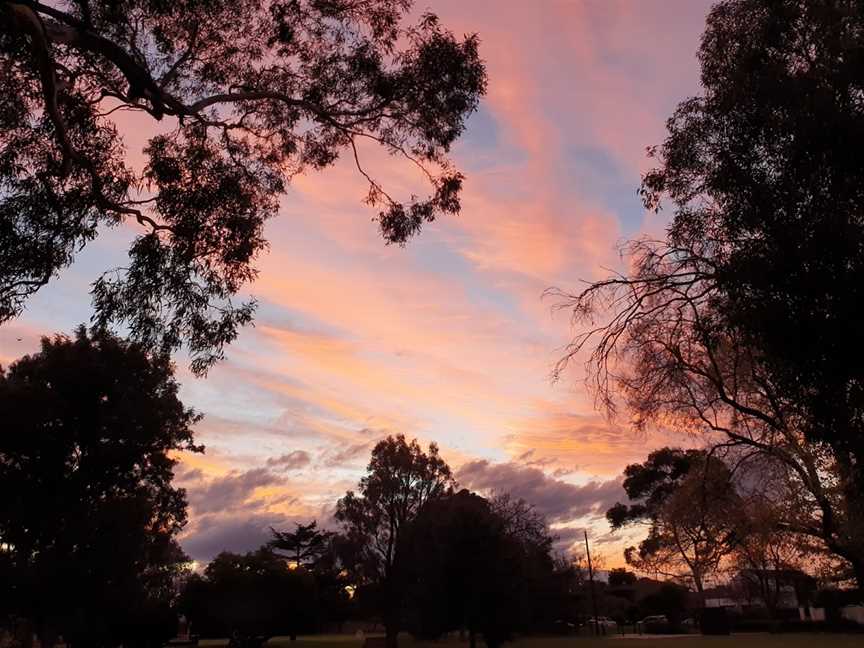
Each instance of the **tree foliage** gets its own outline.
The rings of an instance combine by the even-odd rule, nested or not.
[[[365,201],[379,210],[377,219],[385,241],[402,244],[440,214],[458,213],[463,176],[446,158],[485,89],[486,79],[476,36],[457,39],[429,13],[412,26],[405,25],[411,0],[204,0],[127,0],[104,2],[5,0],[0,3],[0,290],[0,322],[22,312],[26,299],[72,262],[79,251],[105,228],[129,223],[136,233],[126,266],[105,272],[93,285],[96,323],[124,326],[149,349],[171,350],[186,343],[196,372],[205,372],[253,315],[254,301],[235,303],[234,298],[256,275],[255,260],[266,247],[263,223],[277,212],[279,198],[293,175],[329,166],[346,151],[369,186]],[[417,168],[431,189],[428,197],[394,198],[361,159],[363,141],[373,143]],[[127,160],[120,131],[111,117],[121,111],[135,113],[139,124],[161,122],[145,148],[143,170],[133,169]]]
[[[732,554],[733,564],[738,573],[736,581],[748,600],[755,600],[762,603],[770,616],[774,617],[785,587],[793,586],[797,593],[801,593],[802,586],[814,580],[804,575],[801,568],[805,566],[805,555],[812,560],[819,552],[801,542],[801,538],[785,529],[782,523],[784,513],[767,497],[756,494],[742,501],[742,510],[739,519],[738,541]],[[802,596],[800,601],[806,601],[806,596]]]
[[[342,627],[353,607],[348,589],[352,584],[349,575],[342,562],[343,558],[350,556],[346,539],[335,532],[319,529],[316,519],[307,524],[295,523],[295,531],[279,531],[272,528],[273,538],[267,545],[267,549],[287,560],[289,568],[302,570],[309,574],[314,581],[315,589],[315,605],[314,616],[316,629],[327,627]]]
[[[208,564],[202,576],[194,576],[187,581],[176,608],[188,617],[195,631],[208,637],[234,637],[244,643],[258,637],[268,638],[278,634],[296,635],[300,631],[314,631],[316,594],[314,578],[304,569],[290,569],[284,559],[263,546],[258,550],[241,555],[228,552],[221,553]]]
[[[402,621],[405,569],[402,536],[406,528],[429,503],[451,493],[455,484],[449,467],[439,455],[438,448],[433,442],[425,453],[415,439],[409,442],[400,434],[379,441],[373,449],[366,475],[360,480],[358,494],[350,491],[337,502],[335,518],[343,527],[343,561],[357,584],[377,591],[380,609],[391,645],[395,644],[397,631]]]
[[[789,530],[818,539],[853,566],[860,582],[864,582],[864,555],[860,541],[864,526],[864,399],[861,351],[853,342],[864,321],[860,291],[864,281],[864,195],[858,154],[864,135],[864,58],[864,8],[857,2],[722,0],[710,12],[699,52],[703,93],[682,102],[668,122],[668,137],[661,147],[651,150],[659,165],[644,176],[641,192],[647,208],[674,207],[665,240],[635,240],[626,249],[630,269],[563,298],[582,327],[559,369],[583,349],[591,349],[588,368],[599,397],[611,411],[622,401],[641,427],[662,424],[719,435],[725,447],[775,462],[796,495],[797,511],[783,523]]]
[[[185,492],[172,486],[173,451],[201,451],[194,443],[191,427],[200,417],[179,401],[171,363],[165,356],[151,356],[141,347],[102,333],[87,333],[82,326],[73,337],[43,338],[41,352],[17,360],[6,370],[0,370],[0,484],[0,545],[3,556],[3,589],[9,591],[8,611],[35,621],[45,641],[61,633],[72,643],[134,642],[140,626],[150,623],[135,616],[166,607],[171,601],[173,581],[187,560],[175,539],[186,522]]]
[[[720,460],[702,451],[664,448],[651,453],[645,463],[626,466],[623,486],[633,504],[629,505],[618,503],[606,513],[613,530],[642,521],[649,525],[648,537],[638,546],[625,549],[627,563],[643,571],[656,573],[693,583],[699,594],[703,592],[707,578],[714,573],[737,544],[737,520],[740,504],[728,467]]]
[[[517,628],[521,615],[521,603],[526,601],[526,566],[518,538],[508,533],[505,520],[494,511],[487,500],[466,490],[428,504],[411,526],[407,542],[411,554],[410,569],[413,573],[411,588],[417,619],[415,631],[420,637],[436,639],[446,632],[466,629],[474,646],[478,635],[482,635],[487,646],[499,646]]]
[[[318,529],[316,519],[308,524],[295,523],[295,531],[279,531],[272,529],[273,538],[268,545],[273,550],[279,552],[294,563],[295,567],[307,567],[314,569],[330,552],[330,541],[334,533]]]
[[[624,568],[614,568],[609,571],[608,584],[611,587],[625,587],[634,585],[637,581],[636,574]]]
[[[492,515],[499,520],[504,534],[512,545],[508,551],[517,556],[518,568],[512,567],[514,579],[518,581],[517,593],[519,601],[514,618],[501,626],[514,628],[523,633],[548,632],[553,626],[571,613],[571,588],[577,575],[572,564],[563,563],[553,553],[554,545],[557,538],[551,530],[545,517],[530,502],[506,492],[493,494],[488,501]]]
[[[449,467],[439,455],[437,445],[432,443],[425,453],[415,439],[409,442],[400,434],[380,441],[374,447],[366,475],[360,481],[357,493],[350,491],[338,501],[335,515],[349,539],[356,539],[361,550],[358,563],[360,580],[386,578],[390,575],[396,562],[401,532],[419,513],[426,504],[449,493],[455,484]]]
[[[546,519],[535,507],[524,499],[515,497],[509,493],[495,493],[489,500],[489,505],[493,513],[501,520],[506,534],[514,539],[524,547],[541,554],[548,554],[551,550],[555,539],[550,532]]]

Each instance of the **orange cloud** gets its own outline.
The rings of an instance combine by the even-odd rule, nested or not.
[[[179,359],[183,400],[206,413],[197,435],[208,447],[207,455],[182,455],[179,469],[198,490],[221,484],[213,493],[243,495],[233,510],[194,513],[184,544],[199,557],[224,548],[247,549],[266,538],[267,526],[328,515],[335,498],[357,482],[373,441],[392,431],[437,441],[454,469],[478,461],[525,466],[576,487],[614,479],[628,462],[641,460],[652,447],[683,440],[669,432],[640,438],[623,424],[613,425],[594,412],[592,398],[581,387],[578,361],[568,382],[552,386],[549,369],[571,333],[565,313],[554,318],[540,293],[552,284],[569,289],[621,266],[615,246],[624,237],[663,229],[663,219],[644,215],[634,193],[647,163],[643,148],[663,140],[663,123],[677,99],[696,91],[695,49],[708,0],[671,0],[661,3],[504,2],[497,0],[440,0],[433,8],[456,33],[479,32],[490,75],[489,96],[452,152],[457,166],[467,173],[462,214],[428,225],[421,237],[404,248],[383,245],[370,209],[361,203],[367,188],[348,157],[324,172],[298,176],[267,231],[272,251],[260,261],[260,280],[250,289],[261,301],[256,328],[245,330],[205,382],[192,378]],[[0,363],[38,348],[38,333],[66,330],[87,317],[86,307],[62,315],[54,304],[90,303],[86,291],[107,257],[121,259],[132,230],[117,228],[97,242],[63,280],[48,287],[26,319],[0,327]],[[361,147],[364,165],[401,197],[429,189],[417,170],[374,147]],[[130,165],[141,169],[141,149],[157,126],[139,115],[118,113],[117,120],[128,144]],[[310,463],[282,473],[267,460],[302,451]]]
[[[547,470],[557,469],[584,475],[611,477],[620,475],[627,464],[642,461],[651,450],[668,445],[692,445],[697,439],[689,439],[678,432],[670,430],[656,430],[649,433],[639,433],[622,423],[611,421],[597,414],[582,414],[560,409],[560,404],[542,403],[535,416],[514,423],[506,441],[506,447],[511,456],[517,457],[529,451],[533,461],[548,459]]]

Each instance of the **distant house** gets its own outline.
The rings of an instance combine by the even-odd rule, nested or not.
[[[814,578],[798,570],[762,570],[746,569],[738,572],[728,584],[706,589],[704,594],[705,606],[709,608],[726,608],[739,613],[757,612],[762,610],[772,615],[782,612],[784,616],[802,616],[798,613],[809,608],[816,586]]]
[[[630,601],[631,603],[643,600],[647,596],[657,594],[665,583],[651,578],[643,577],[638,577],[634,583],[622,585],[607,586],[606,592],[611,595]]]
[[[728,585],[717,586],[706,588],[704,592],[704,606],[708,608],[727,608],[740,610],[742,606],[742,601],[736,592],[734,588]],[[699,598],[693,592],[693,599]]]
[[[726,608],[740,610],[742,606],[740,601],[734,598],[718,596],[714,596],[705,599],[705,607],[710,608]]]
[[[608,584],[609,578],[610,570],[604,569],[597,569],[593,571],[593,573],[595,582],[600,582]]]
[[[764,607],[774,610],[786,610],[807,607],[816,589],[816,582],[814,578],[799,570],[791,569],[772,570],[768,569],[746,569],[738,572],[731,585],[743,604],[753,607]]]

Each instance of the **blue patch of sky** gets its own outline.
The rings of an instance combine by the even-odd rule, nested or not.
[[[562,182],[576,190],[578,194],[596,202],[609,210],[616,216],[624,237],[629,237],[636,233],[642,224],[644,209],[637,192],[641,180],[635,173],[627,172],[606,152],[598,148],[570,146],[564,150],[565,164],[561,167]]]
[[[517,146],[509,145],[501,135],[501,127],[492,112],[481,104],[477,111],[470,116],[466,123],[466,130],[454,145],[453,152],[464,172],[484,172],[503,165],[512,166],[528,163],[528,153]]]
[[[320,335],[328,337],[348,338],[352,335],[349,330],[339,327],[303,312],[265,299],[259,299],[256,314],[256,323],[265,325],[284,330],[315,335]]]
[[[459,140],[461,146],[468,148],[484,150],[493,149],[499,145],[500,135],[500,128],[491,112],[485,106],[481,104],[476,112],[469,117],[466,123],[466,131]]]
[[[428,272],[432,272],[459,286],[470,300],[481,307],[488,306],[500,314],[524,325],[531,326],[531,322],[522,310],[513,295],[496,288],[489,275],[477,270],[475,266],[459,251],[458,246],[448,245],[437,237],[421,236],[411,242],[412,255],[419,267]],[[471,214],[463,214],[458,218],[468,218]]]
[[[128,263],[128,244],[134,232],[126,227],[102,228],[98,237],[77,254],[75,261],[70,267],[64,269],[26,302],[23,320],[34,326],[44,328],[43,334],[71,333],[73,328],[83,323],[89,325],[93,312],[90,292],[92,284],[103,273],[113,268],[120,267]]]

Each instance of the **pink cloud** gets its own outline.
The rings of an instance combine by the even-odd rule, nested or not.
[[[645,165],[644,146],[662,141],[664,122],[677,100],[696,90],[695,49],[708,1],[630,2],[520,2],[441,0],[433,8],[456,33],[479,31],[490,74],[489,96],[472,124],[489,131],[483,138],[472,131],[453,149],[456,165],[467,172],[462,215],[437,221],[406,248],[383,246],[370,209],[361,203],[367,187],[347,158],[325,172],[298,176],[267,231],[272,251],[261,260],[260,280],[250,289],[263,302],[255,329],[246,330],[206,381],[193,380],[180,362],[184,399],[207,414],[198,431],[209,453],[182,456],[183,469],[200,471],[201,487],[217,484],[216,494],[261,481],[241,503],[243,511],[196,513],[186,537],[203,554],[222,544],[233,547],[260,537],[267,524],[320,515],[362,472],[364,454],[376,438],[393,431],[437,441],[454,468],[480,460],[503,466],[520,460],[555,482],[604,483],[673,435],[639,438],[622,423],[614,426],[594,412],[592,397],[581,388],[577,364],[570,382],[552,386],[548,372],[570,333],[567,317],[553,317],[540,295],[550,284],[569,289],[621,265],[615,246],[625,236],[662,229],[663,219],[643,215],[634,196]],[[40,296],[40,313],[0,328],[0,363],[36,349],[48,314],[52,329],[69,331],[75,323],[51,311],[52,294],[88,302],[87,287],[95,276],[92,264],[72,268],[69,279]],[[374,147],[362,146],[363,163],[401,197],[428,190],[418,170]],[[158,126],[139,115],[119,113],[116,120],[126,138],[131,166],[142,168],[141,150]],[[268,460],[301,452],[310,462],[271,481]],[[119,256],[131,232],[113,231],[105,241],[106,249]]]

